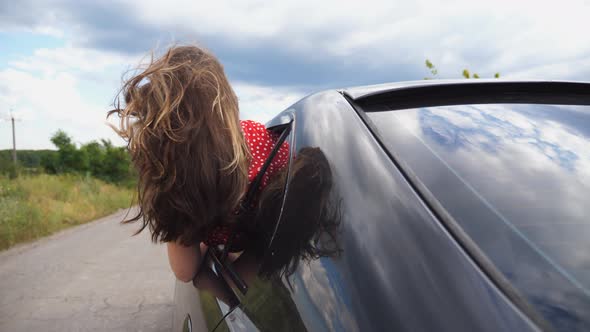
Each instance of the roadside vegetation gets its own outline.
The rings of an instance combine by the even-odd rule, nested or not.
[[[71,226],[87,222],[112,213],[121,208],[128,208],[132,203],[136,176],[132,169],[128,153],[121,147],[115,147],[108,140],[95,141],[79,146],[73,143],[73,139],[63,131],[59,131],[50,139],[58,150],[29,150],[17,151],[18,164],[13,163],[11,150],[0,151],[0,250],[5,249],[15,244],[32,240],[48,235]]]

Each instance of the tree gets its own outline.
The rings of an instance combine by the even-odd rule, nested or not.
[[[77,149],[76,145],[72,142],[72,138],[67,135],[63,130],[59,130],[52,136],[51,141],[58,149],[58,156],[56,161],[55,170],[56,173],[69,172],[84,172],[88,171],[89,167],[88,155],[85,151]]]
[[[437,69],[432,62],[431,62],[427,59],[426,58],[425,63],[426,67],[428,68],[433,76],[433,77],[437,75],[438,74],[438,70]],[[429,78],[423,78],[426,79],[431,79]]]
[[[122,182],[130,178],[132,174],[131,162],[129,154],[124,147],[116,147],[108,140],[102,139],[102,148],[104,152],[104,158],[101,165],[99,177],[100,177],[108,181],[117,182]]]
[[[87,155],[88,161],[88,170],[92,176],[99,177],[104,174],[105,149],[101,144],[95,141],[92,141],[88,143],[81,146],[80,149],[82,151]]]
[[[136,177],[131,166],[131,159],[125,147],[116,147],[108,140],[102,139],[100,142],[94,141],[81,145],[79,149],[73,142],[72,138],[61,129],[52,136],[51,141],[58,149],[57,153],[52,154],[48,154],[42,157],[41,163],[47,173],[76,173],[89,175],[106,181],[126,184],[131,185]]]
[[[50,174],[57,174],[60,170],[61,168],[59,164],[59,158],[58,154],[48,154],[41,157],[41,161],[40,163],[45,172],[49,173]]]

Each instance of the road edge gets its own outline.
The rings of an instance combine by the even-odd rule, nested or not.
[[[68,235],[72,233],[100,223],[103,223],[117,215],[121,216],[122,221],[127,214],[131,214],[132,210],[136,209],[136,205],[132,207],[119,209],[116,211],[110,214],[97,219],[67,228],[47,236],[39,238],[29,242],[19,243],[0,252],[0,259],[18,255],[22,253],[35,248],[45,243]]]

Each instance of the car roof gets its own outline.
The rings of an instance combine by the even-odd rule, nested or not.
[[[339,90],[353,100],[365,99],[373,96],[380,95],[396,91],[410,89],[419,89],[429,87],[438,86],[447,88],[453,86],[465,86],[484,85],[486,86],[502,84],[533,85],[547,85],[576,84],[586,85],[590,89],[590,82],[574,81],[542,80],[521,80],[499,79],[451,79],[441,80],[437,79],[429,80],[406,81],[402,82],[395,82],[372,85],[345,88]]]

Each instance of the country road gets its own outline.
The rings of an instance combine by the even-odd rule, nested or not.
[[[122,210],[110,216],[62,232],[36,242],[19,246],[0,253],[0,331],[170,331],[172,326],[174,278],[168,267],[165,246],[150,243],[148,231],[136,236],[131,236],[137,225],[119,225],[126,211]]]

